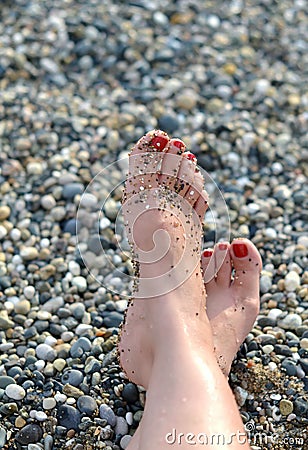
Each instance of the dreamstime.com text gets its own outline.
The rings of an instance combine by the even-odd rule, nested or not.
[[[171,432],[167,433],[165,437],[166,443],[170,445],[201,445],[212,446],[216,445],[227,446],[236,443],[240,445],[244,445],[248,443],[251,445],[270,444],[275,444],[288,445],[292,448],[301,447],[304,443],[304,438],[298,437],[284,437],[277,433],[273,433],[269,435],[265,433],[257,432],[252,436],[248,433],[237,431],[236,433],[232,433],[228,435],[222,433],[218,434],[214,434],[200,433],[196,434],[192,433],[182,433],[173,428]]]

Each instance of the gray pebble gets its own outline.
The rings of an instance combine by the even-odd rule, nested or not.
[[[109,406],[105,404],[101,404],[99,410],[100,415],[101,419],[105,419],[109,425],[113,427],[116,425],[117,419],[114,412],[113,411]]]

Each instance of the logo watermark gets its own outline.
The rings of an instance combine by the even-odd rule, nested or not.
[[[274,444],[281,446],[281,448],[300,448],[304,445],[305,437],[283,436],[279,432],[257,431],[254,422],[250,421],[245,424],[245,431],[236,430],[238,431],[229,434],[221,433],[212,434],[201,432],[197,434],[189,432],[187,433],[180,432],[174,428],[165,436],[166,443],[170,445],[189,445],[194,446],[198,445],[211,446],[229,446],[233,444],[244,445],[249,444],[257,448],[261,448],[265,445]]]

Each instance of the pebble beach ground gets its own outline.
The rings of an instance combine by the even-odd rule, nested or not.
[[[129,147],[147,131],[156,127],[182,138],[198,158],[198,164],[212,176],[208,189],[215,196],[214,181],[220,189],[229,211],[231,236],[251,237],[263,257],[264,267],[261,277],[261,310],[257,321],[238,354],[229,378],[254,449],[308,449],[308,381],[307,162],[308,149],[307,38],[307,1],[229,1],[130,1],[19,0],[1,2],[0,17],[0,449],[57,450],[125,449],[141,418],[146,392],[128,381],[117,363],[116,342],[131,286],[132,265],[121,219],[118,215]],[[229,232],[223,206],[213,201],[205,228],[205,247]],[[263,437],[260,442],[252,439],[259,432]]]

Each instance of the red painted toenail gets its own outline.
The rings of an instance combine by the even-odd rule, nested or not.
[[[246,257],[248,254],[248,249],[246,244],[244,243],[237,243],[233,244],[233,250],[236,257],[241,258]]]
[[[228,247],[227,244],[221,243],[219,243],[218,248],[219,246],[219,250],[223,251],[227,250]]]
[[[211,250],[204,250],[203,255],[205,257],[211,257],[213,253],[213,251]]]
[[[183,154],[184,157],[191,161],[196,162],[197,160],[196,156],[194,154],[190,152],[187,152]]]
[[[168,142],[168,140],[166,137],[162,136],[155,136],[151,141],[149,145],[155,148],[157,149],[155,150],[161,151],[165,148]]]
[[[185,148],[185,144],[180,140],[176,140],[172,142],[174,146],[180,149],[181,149]]]

